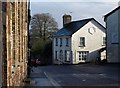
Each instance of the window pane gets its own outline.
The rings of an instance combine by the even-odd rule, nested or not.
[[[62,59],[63,55],[63,51],[61,49],[60,51],[60,59]]]
[[[69,40],[70,39],[66,38],[66,46],[70,45],[69,44]]]
[[[62,38],[60,38],[60,46],[62,46]]]
[[[86,60],[87,56],[87,54],[90,52],[86,51],[83,51],[79,52],[79,60]]]
[[[85,37],[80,37],[80,46],[85,46]]]
[[[103,37],[103,45],[107,44],[106,43],[106,39],[107,38]]]
[[[58,46],[58,39],[56,37],[56,46]]]
[[[65,51],[65,61],[70,61],[70,51]]]
[[[57,50],[55,53],[56,57],[54,58],[57,59]]]

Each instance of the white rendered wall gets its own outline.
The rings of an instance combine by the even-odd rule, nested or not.
[[[53,63],[58,64],[59,64],[59,61],[54,60],[56,59],[55,56],[55,51],[59,52],[58,53],[58,60],[60,57],[60,50],[64,51],[63,52],[63,63],[66,63],[64,62],[65,60],[65,50],[70,51],[71,51],[71,40],[70,36],[64,36],[60,37],[55,37],[53,39]],[[69,46],[67,48],[66,46],[66,38],[70,39],[69,40],[69,44],[68,42]],[[60,38],[62,38],[62,46],[60,46]],[[56,46],[56,38],[58,39],[58,46]]]
[[[103,45],[103,37],[104,37],[106,36],[105,31],[105,29],[99,25],[94,21],[90,21],[92,22],[89,22],[83,27],[75,33],[72,35],[72,45],[73,59],[73,63],[78,63],[80,62],[78,56],[78,51],[89,51],[89,55],[87,59],[87,61],[89,61],[93,59],[96,59],[99,55],[98,50],[102,48],[102,47],[106,47],[104,46]],[[85,37],[85,47],[79,47],[79,41],[80,37]],[[94,27],[96,29],[95,33],[91,34],[88,32],[88,30],[90,27]]]

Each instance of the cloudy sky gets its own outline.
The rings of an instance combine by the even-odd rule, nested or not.
[[[63,24],[62,17],[65,14],[70,14],[72,17],[72,21],[79,20],[87,18],[89,18],[93,17],[102,24],[104,25],[104,23],[103,18],[105,14],[106,14],[118,6],[118,1],[120,0],[95,0],[97,1],[93,0],[63,0],[65,1],[59,0],[43,0],[45,1],[41,0],[33,0],[33,1],[31,0],[31,7],[30,5],[31,11],[31,15],[33,16],[34,14],[41,13],[50,13],[55,19],[58,23],[59,28],[61,28]]]

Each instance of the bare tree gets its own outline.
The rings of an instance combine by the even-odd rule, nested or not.
[[[31,25],[30,35],[34,35],[32,36],[39,38],[43,38],[43,40],[47,40],[45,39],[48,38],[52,33],[57,31],[58,29],[58,25],[54,18],[50,15],[52,14],[47,13],[44,13],[40,14],[36,14],[32,17],[30,25]]]

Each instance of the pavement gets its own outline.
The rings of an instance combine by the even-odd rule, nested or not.
[[[41,88],[44,87],[49,87],[47,88],[51,87],[49,88],[54,88],[54,84],[52,84],[50,79],[48,78],[47,74],[40,69],[36,67],[32,67],[31,70],[31,72],[29,78],[30,82],[25,84],[25,87],[30,87],[30,88],[34,87],[32,88],[37,87]]]

